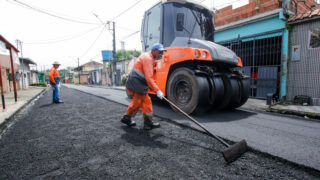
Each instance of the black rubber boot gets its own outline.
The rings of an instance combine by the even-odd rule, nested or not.
[[[150,130],[155,128],[159,128],[160,126],[161,125],[157,122],[153,122],[152,120],[152,116],[150,116],[144,115],[144,125],[143,129],[146,130]]]
[[[126,125],[131,127],[136,125],[135,121],[132,120],[130,115],[124,115],[122,119],[121,120],[122,123],[126,124]]]

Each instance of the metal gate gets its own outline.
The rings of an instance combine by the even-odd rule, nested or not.
[[[250,97],[262,98],[266,98],[267,93],[279,94],[280,82],[281,51],[282,39],[282,32],[278,33],[266,34],[258,36],[250,37],[239,38],[236,40],[220,43],[222,45],[231,49],[242,59],[243,65],[242,72],[251,77],[250,86]]]

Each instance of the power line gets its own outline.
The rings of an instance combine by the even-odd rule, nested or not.
[[[100,55],[101,55],[100,52],[99,53],[92,57],[93,58],[87,58],[90,60],[94,60],[96,58]]]
[[[120,16],[125,13],[132,8],[142,1],[143,0],[140,0],[138,1],[134,4],[128,8],[124,11],[120,13],[120,14],[116,16],[112,19],[110,20],[113,21]]]
[[[118,29],[122,29],[128,31],[135,32],[137,30],[130,29],[126,27],[118,26],[117,27]]]
[[[215,6],[216,8],[221,7],[235,3],[240,1],[242,0],[234,0],[234,1],[222,4],[218,6]],[[202,3],[207,0],[201,0],[200,3]]]
[[[120,39],[123,40],[124,40],[140,32],[140,30],[136,31],[128,35],[123,37],[123,38]]]
[[[17,0],[12,0],[15,2],[12,2],[8,0],[7,1],[7,2],[17,5],[19,5],[25,8],[27,8],[44,14],[57,18],[68,21],[76,23],[89,24],[94,24],[96,25],[100,23],[95,23],[91,22],[83,21],[69,18],[60,16],[53,13],[48,10],[36,7],[25,3]]]
[[[66,41],[77,38],[86,34],[97,29],[98,28],[102,26],[100,24],[99,26],[92,28],[80,34],[71,36],[72,37],[68,37],[61,39],[57,40],[59,39],[45,40],[39,40],[25,41],[25,44],[50,44],[57,43],[61,42]]]
[[[218,6],[216,6],[216,8],[225,6],[229,5],[233,5],[232,4],[240,1],[242,0],[234,0],[234,1],[223,4],[222,4]]]
[[[89,51],[94,45],[97,41],[103,32],[105,27],[107,24],[105,24],[103,28],[102,28],[100,32],[94,41],[90,46],[85,52],[85,53],[81,55],[81,58],[86,55]]]

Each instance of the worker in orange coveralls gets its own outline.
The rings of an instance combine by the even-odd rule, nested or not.
[[[149,88],[157,93],[158,98],[162,99],[164,95],[157,85],[153,77],[153,73],[155,65],[155,60],[161,59],[164,51],[166,51],[162,44],[156,43],[158,44],[153,45],[151,52],[147,52],[139,56],[138,60],[134,64],[134,66],[130,74],[126,83],[126,87],[129,93],[132,98],[131,102],[128,107],[126,113],[121,120],[121,122],[129,126],[134,126],[137,124],[132,119],[136,114],[141,107],[144,119],[144,125],[143,129],[147,130],[151,130],[151,129],[160,127],[160,124],[152,121],[153,112],[152,107],[152,103],[150,98],[148,94],[148,90]]]
[[[60,100],[59,86],[60,80],[59,73],[57,69],[59,68],[60,64],[58,61],[56,61],[53,63],[53,67],[50,70],[49,75],[50,83],[52,87],[53,93],[53,103],[62,103],[64,102]]]

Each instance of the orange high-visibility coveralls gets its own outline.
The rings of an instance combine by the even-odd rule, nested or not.
[[[147,83],[148,87],[154,91],[160,90],[153,78],[153,73],[155,65],[155,62],[152,56],[151,52],[141,54],[138,59],[134,64],[134,67],[131,73],[137,73],[142,80],[144,78]],[[128,91],[130,96],[132,96],[132,100],[127,109],[127,114],[133,116],[137,113],[140,108],[141,108],[143,114],[148,116],[152,116],[153,111],[152,108],[152,103],[150,98],[147,92],[145,93],[137,93],[137,90],[133,89],[132,88],[131,90],[129,85]],[[128,81],[130,81],[130,77],[129,76]]]

